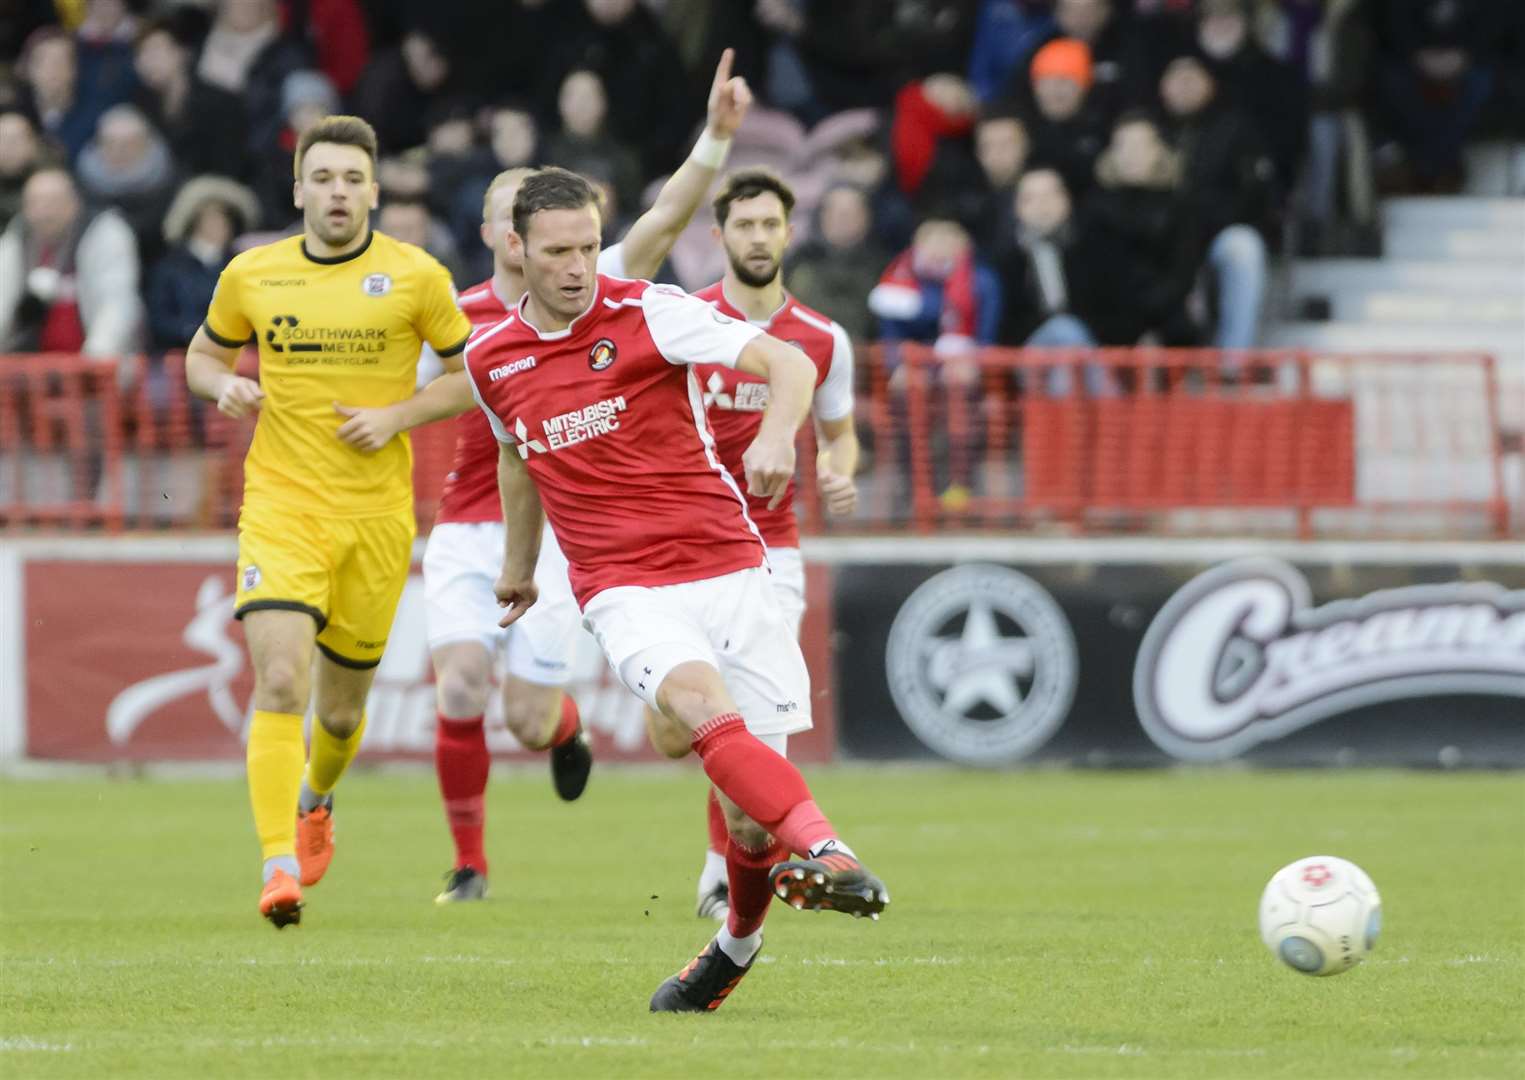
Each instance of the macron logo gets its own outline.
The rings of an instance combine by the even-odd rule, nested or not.
[[[532,355],[490,369],[488,373],[489,381],[494,382],[526,370],[533,369],[536,365],[536,358]]]

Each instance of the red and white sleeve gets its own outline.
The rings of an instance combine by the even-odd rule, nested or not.
[[[642,310],[649,333],[665,359],[672,364],[713,364],[734,368],[741,351],[762,331],[747,323],[731,318],[705,302],[671,286],[657,285],[646,289],[642,296]]]

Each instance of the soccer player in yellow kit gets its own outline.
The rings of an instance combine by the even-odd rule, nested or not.
[[[423,250],[369,229],[369,213],[378,203],[375,133],[364,120],[330,115],[302,136],[295,152],[294,204],[303,211],[304,234],[245,251],[224,269],[205,321],[186,350],[189,388],[232,418],[259,414],[245,465],[245,493],[239,521],[237,602],[255,673],[254,712],[246,751],[251,804],[264,860],[260,912],[278,928],[301,920],[302,886],[318,882],[332,857],[332,791],[360,745],[365,723],[364,704],[409,572],[415,529],[410,444],[404,436],[369,454],[344,443],[336,434],[347,417],[335,405],[387,406],[412,396],[422,341],[446,359],[458,355],[471,331],[444,268]],[[259,345],[260,381],[243,378],[232,370],[240,349],[252,338]],[[315,699],[310,756],[304,752],[303,723],[310,697]]]

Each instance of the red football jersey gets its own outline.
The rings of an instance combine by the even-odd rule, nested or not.
[[[751,324],[801,349],[815,364],[817,371],[813,415],[819,420],[836,420],[853,413],[853,354],[848,336],[835,322],[786,295],[784,304],[766,321]],[[743,492],[747,489],[741,456],[756,436],[769,399],[766,380],[732,368],[706,364],[695,370],[703,390],[703,400],[722,464],[731,472]],[[798,525],[794,510],[795,485],[792,480],[786,496],[775,509],[768,509],[768,499],[747,495],[748,511],[769,547],[799,547]],[[746,322],[746,316],[726,299],[720,282],[694,294],[732,318]]]
[[[443,487],[435,523],[474,523],[501,521],[501,505],[497,482],[497,440],[481,411],[473,409],[454,419],[456,436],[452,466]],[[457,301],[476,331],[495,324],[507,316],[509,309],[490,278],[460,294]],[[614,245],[600,253],[598,264],[600,271],[618,276],[624,273],[621,245]]]
[[[526,463],[570,568],[571,584],[581,606],[604,589],[621,586],[658,586],[707,579],[764,563],[764,549],[737,484],[716,456],[692,363],[734,361],[759,331],[672,287],[599,275],[592,305],[565,330],[542,334],[523,317],[523,303],[497,325],[476,334],[466,348],[465,363],[476,395],[499,441],[514,446]]]

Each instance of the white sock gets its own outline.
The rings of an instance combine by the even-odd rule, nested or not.
[[[698,885],[698,894],[702,896],[708,893],[716,884],[728,881],[728,873],[726,865],[725,856],[712,850],[706,850],[704,865]]]
[[[277,870],[283,870],[295,879],[299,879],[300,873],[298,864],[294,855],[282,855],[269,858],[264,861],[262,873],[262,882],[268,882]]]
[[[845,843],[838,839],[831,838],[814,845],[807,854],[809,858],[814,859],[828,852],[835,851],[856,859],[855,853]]]
[[[312,791],[308,784],[307,780],[304,776],[301,787],[299,799],[299,811],[304,814],[309,813],[330,799],[328,795],[319,795]]]
[[[716,941],[720,949],[736,964],[743,967],[750,963],[760,949],[762,942],[762,933],[760,929],[744,938],[736,938],[729,932],[728,928],[722,927],[717,935]]]

